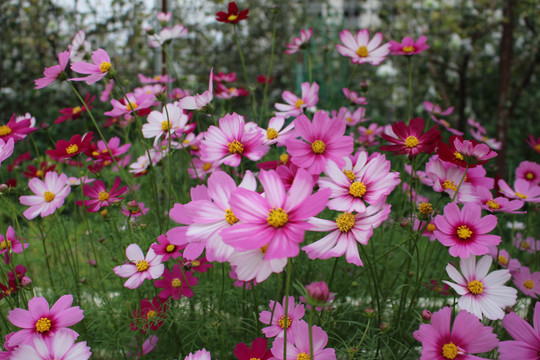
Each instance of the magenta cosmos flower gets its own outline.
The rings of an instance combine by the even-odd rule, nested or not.
[[[5,238],[1,233],[0,236],[0,255],[4,253],[4,260],[6,264],[9,264],[11,259],[12,253],[22,253],[24,249],[25,249],[30,245],[27,243],[23,243],[17,239],[16,234],[15,236],[15,231],[12,226],[8,226]]]
[[[297,37],[293,38],[292,43],[287,43],[287,50],[285,50],[286,55],[287,54],[293,54],[297,52],[301,49],[307,46],[307,44],[311,38],[312,36],[313,30],[314,29],[310,28],[308,30],[304,29],[300,30],[300,37]]]
[[[85,81],[89,85],[93,84],[100,80],[108,74],[112,67],[111,61],[109,56],[105,50],[100,48],[93,52],[91,57],[93,62],[93,64],[80,61],[75,63],[71,64],[71,69],[76,72],[83,74],[89,74],[88,76],[84,77],[69,79],[72,81]]]
[[[155,100],[154,95],[148,94],[144,92],[139,94],[133,93],[128,93],[125,97],[120,100],[112,99],[111,102],[113,109],[104,113],[104,115],[112,117],[118,117],[124,115],[129,115],[142,110],[148,109],[154,104]]]
[[[274,103],[277,110],[276,115],[286,118],[302,115],[305,108],[315,107],[319,100],[318,94],[319,86],[315,81],[311,86],[308,81],[301,84],[302,93],[301,98],[298,97],[289,91],[283,91],[282,97],[287,104],[279,103]]]
[[[98,212],[103,207],[110,206],[116,202],[120,202],[123,198],[119,196],[129,191],[127,186],[119,188],[121,179],[117,176],[110,191],[107,191],[105,184],[100,180],[96,180],[93,185],[83,185],[83,192],[85,196],[91,198],[91,200],[80,200],[75,203],[81,206],[89,206],[86,210],[88,212]]]
[[[140,247],[136,244],[130,244],[126,249],[126,256],[132,263],[116,266],[113,270],[117,275],[123,278],[129,278],[124,284],[124,286],[130,289],[134,289],[138,287],[143,283],[145,279],[157,279],[163,274],[165,267],[161,262],[163,257],[162,255],[157,255],[152,248],[149,249],[145,257]]]
[[[38,129],[32,126],[32,118],[18,119],[14,113],[6,124],[0,125],[0,140],[7,142],[11,139],[13,139],[15,143],[25,138],[28,134],[37,130]]]
[[[10,346],[15,346],[21,344],[30,344],[35,336],[44,339],[53,336],[60,330],[66,331],[75,337],[79,335],[73,330],[66,328],[79,322],[84,318],[83,311],[78,306],[72,307],[73,295],[64,295],[58,299],[56,303],[49,309],[49,304],[44,297],[35,297],[28,302],[28,310],[17,308],[9,311],[8,319],[16,326],[23,329],[10,336],[9,343]]]
[[[356,64],[369,63],[372,65],[378,65],[387,58],[386,57],[390,52],[390,44],[388,43],[381,45],[384,36],[380,33],[376,33],[372,40],[369,39],[369,29],[363,29],[357,32],[356,38],[349,30],[343,30],[340,34],[340,40],[345,45],[337,44],[336,47],[341,55],[351,58],[351,62]]]
[[[34,337],[32,342],[29,344],[22,345],[14,351],[9,359],[14,360],[41,360],[45,359],[64,360],[86,360],[90,358],[92,353],[87,345],[86,341],[75,343],[76,336],[66,331],[59,331],[50,341],[46,341],[43,337]]]
[[[260,160],[265,153],[269,150],[268,146],[263,144],[263,136],[261,132],[257,130],[248,131],[245,127],[245,123],[242,117],[235,113],[231,114],[227,114],[219,120],[219,127],[211,126],[206,133],[204,139],[201,144],[201,160],[210,163],[220,162],[233,167],[239,166],[243,156],[253,161]]]
[[[489,253],[488,246],[496,246],[502,241],[500,236],[487,234],[497,226],[497,218],[493,215],[481,216],[481,208],[478,204],[472,203],[466,203],[461,210],[456,203],[450,203],[445,206],[443,215],[437,215],[434,222],[437,229],[433,233],[439,241],[444,245],[449,247],[450,255],[455,257],[466,258],[471,255],[483,255]]]
[[[512,306],[516,303],[517,290],[504,285],[511,277],[510,271],[506,269],[498,270],[488,273],[492,263],[492,257],[488,255],[483,256],[477,263],[475,256],[460,259],[460,267],[463,274],[462,276],[453,265],[448,264],[446,270],[448,274],[456,283],[446,281],[442,281],[450,286],[461,296],[458,302],[458,307],[471,313],[480,319],[484,316],[491,320],[503,319],[504,315],[503,309],[508,306]]]
[[[163,273],[163,279],[156,280],[154,283],[155,286],[163,289],[158,295],[161,300],[166,300],[170,297],[176,300],[179,300],[181,296],[190,297],[194,295],[192,288],[198,284],[198,279],[194,277],[192,272],[181,270],[178,264],[174,264],[172,271],[165,269]]]
[[[516,179],[523,179],[529,182],[531,186],[538,185],[540,182],[540,164],[534,162],[528,161],[524,161],[520,163],[515,172],[516,176]]]
[[[67,177],[64,173],[59,176],[56,172],[48,172],[45,176],[44,182],[37,178],[33,178],[29,180],[28,185],[35,195],[20,196],[19,200],[22,205],[28,205],[31,207],[24,211],[23,215],[29,220],[33,219],[39,215],[45,217],[52,214],[63,205],[65,199],[71,191]]]
[[[253,342],[250,349],[246,344],[242,343],[238,343],[234,349],[234,353],[238,360],[251,360],[255,359],[262,360],[267,360],[273,355],[267,348],[267,344],[268,340],[264,338],[256,338]]]
[[[540,295],[540,274],[539,270],[533,273],[532,274],[528,266],[523,266],[513,272],[513,282],[524,294],[529,296],[535,299]]]
[[[404,37],[400,43],[393,40],[389,42],[390,48],[392,55],[412,55],[419,54],[430,47],[426,44],[427,38],[426,36],[422,36],[415,41],[412,37]]]
[[[364,97],[359,96],[357,92],[352,91],[347,88],[342,88],[343,93],[347,99],[348,100],[353,104],[362,105],[367,105],[368,103],[367,99]]]
[[[259,319],[263,324],[270,325],[262,329],[262,331],[268,339],[269,338],[276,337],[281,338],[284,336],[284,332],[287,331],[287,338],[291,340],[293,333],[293,324],[301,320],[305,313],[304,305],[300,304],[295,306],[295,301],[292,295],[287,298],[284,297],[282,303],[275,303],[274,301],[270,301],[269,305],[270,311],[262,311],[260,314]],[[287,312],[287,317],[285,314],[285,301],[288,301]]]
[[[64,71],[66,67],[70,57],[70,51],[65,51],[58,54],[58,60],[59,64],[44,69],[44,77],[39,79],[35,80],[35,89],[40,89],[45,87],[49,85],[55,81],[63,78],[65,80],[67,77]]]
[[[390,151],[396,154],[405,154],[412,158],[421,153],[431,154],[435,149],[439,142],[440,138],[440,132],[436,126],[424,133],[423,132],[425,125],[424,119],[420,118],[412,118],[408,127],[402,120],[391,125],[391,134],[384,133],[380,135],[385,139],[395,145],[380,146],[382,151]]]
[[[335,350],[332,348],[325,348],[328,342],[328,337],[325,331],[321,328],[313,325],[311,330],[313,345],[313,352],[311,355],[310,337],[309,326],[304,320],[293,323],[292,339],[287,338],[287,355],[286,360],[309,359],[313,359],[336,360]],[[277,338],[274,342],[271,350],[275,360],[283,360],[284,350],[284,338]]]
[[[524,360],[538,360],[540,357],[540,302],[536,302],[533,318],[533,326],[532,326],[513,312],[509,314],[503,319],[502,324],[509,334],[514,340],[504,341],[499,343],[500,360],[513,360],[517,359]]]
[[[221,233],[224,242],[232,246],[239,251],[243,251],[261,248],[267,245],[265,259],[269,260],[297,256],[299,252],[299,245],[304,239],[304,232],[312,227],[306,220],[320,213],[326,206],[330,190],[321,190],[312,195],[313,183],[313,177],[304,170],[299,168],[290,190],[286,193],[284,185],[278,174],[274,171],[261,171],[259,179],[264,189],[264,197],[255,191],[239,188],[234,191],[230,199],[231,210],[240,222],[231,227],[224,229]],[[256,238],[252,234],[257,234]]]
[[[446,307],[432,314],[431,319],[431,324],[424,324],[420,325],[419,329],[413,333],[414,338],[422,343],[423,348],[420,360],[488,360],[470,354],[482,353],[490,351],[496,347],[498,343],[497,337],[493,332],[493,328],[484,325],[473,315],[465,311],[460,311],[456,317],[452,327],[451,322],[451,311],[450,307]]]
[[[475,169],[483,169],[479,167],[467,170],[467,175],[468,181],[462,181],[466,170],[454,164],[442,161],[437,155],[433,155],[426,165],[426,172],[427,178],[422,180],[422,182],[429,186],[432,186],[434,191],[439,192],[446,192],[451,198],[460,203],[478,202],[478,198],[476,190],[476,186],[486,186],[483,184],[475,184],[469,183],[473,178],[472,174]]]
[[[332,121],[327,112],[319,111],[315,114],[312,122],[304,115],[295,119],[294,123],[296,131],[294,135],[302,137],[299,139],[295,139],[291,138],[286,141],[287,151],[292,157],[291,159],[292,163],[301,168],[305,168],[310,174],[318,174],[322,173],[330,160],[334,161],[340,167],[345,164],[343,157],[350,155],[353,150],[354,140],[352,137],[344,135],[346,127],[345,123]]]

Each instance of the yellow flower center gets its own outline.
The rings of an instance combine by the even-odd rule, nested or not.
[[[540,152],[540,143],[539,143],[535,145],[534,148],[535,151]]]
[[[402,48],[402,51],[406,53],[410,53],[414,51],[414,47],[412,46],[406,46]]]
[[[105,73],[108,72],[111,67],[112,66],[110,62],[102,62],[99,67],[101,73]]]
[[[40,178],[42,178],[44,174],[45,173],[41,170],[37,170],[36,172],[36,176]]]
[[[311,144],[312,149],[314,153],[319,154],[321,154],[325,152],[326,146],[324,142],[320,140],[317,140]]]
[[[534,178],[534,174],[530,172],[526,174],[526,179],[531,180],[535,179]]]
[[[443,125],[447,128],[451,128],[450,127],[449,121],[448,123],[446,120],[440,120]]]
[[[177,288],[181,287],[182,283],[180,279],[178,278],[173,278],[172,283],[171,281],[171,285],[173,288]]]
[[[238,15],[232,14],[230,15],[229,15],[227,19],[229,20],[227,21],[235,21],[238,17]]]
[[[100,155],[101,154],[97,151],[93,151],[92,154],[92,156],[96,157]]]
[[[161,123],[161,127],[162,131],[168,131],[170,128],[170,122],[166,120]]]
[[[343,172],[352,183],[356,178],[356,177],[353,171],[351,170],[343,170]]]
[[[288,220],[288,214],[280,208],[274,209],[276,208],[272,208],[269,213],[267,219],[267,223],[277,229],[278,228],[282,227],[287,224]]]
[[[197,267],[200,266],[200,261],[196,260],[192,260],[191,262],[191,266],[193,267]]]
[[[1,250],[2,249],[7,249],[11,248],[11,241],[7,239],[4,240],[4,241],[0,243]]]
[[[239,220],[234,214],[231,209],[226,209],[225,214],[225,219],[228,223],[232,225],[239,221]]]
[[[363,57],[367,57],[368,55],[368,50],[366,46],[360,46],[357,50],[356,52],[358,56]]]
[[[149,319],[155,316],[156,315],[156,311],[152,310],[149,310],[146,316],[147,319]]]
[[[355,219],[355,215],[351,213],[343,212],[336,218],[336,223],[338,227],[338,229],[342,232],[347,232],[354,227],[356,218]]]
[[[528,243],[524,241],[521,243],[521,248],[525,249],[529,249],[530,246],[529,243]]]
[[[519,192],[516,192],[515,195],[520,198],[522,199],[526,199],[527,197],[528,196],[524,194]]]
[[[296,360],[311,360],[311,358],[309,354],[303,352],[298,354]]]
[[[446,189],[450,189],[454,191],[458,190],[457,189],[457,187],[455,183],[451,180],[445,180],[442,184],[443,188]]]
[[[108,193],[104,191],[100,191],[98,195],[99,202],[100,201],[104,201],[108,200],[110,196],[109,193]]]
[[[429,214],[433,211],[432,204],[428,202],[422,202],[418,205],[418,209],[421,214],[425,215]]]
[[[78,152],[79,148],[76,144],[70,144],[66,149],[66,153],[69,154],[73,154],[77,152]]]
[[[228,145],[228,149],[230,153],[235,154],[242,154],[244,150],[244,145],[240,142],[237,140],[232,141],[234,142],[229,142]]]
[[[456,358],[458,354],[458,350],[456,345],[454,343],[450,342],[443,345],[442,350],[442,354],[445,359],[447,359],[452,360]]]
[[[0,126],[0,136],[5,136],[10,134],[11,133],[11,129],[7,125],[4,125]]]
[[[176,250],[176,246],[172,244],[168,244],[170,245],[167,245],[166,249],[165,249],[167,253],[171,253],[174,252],[175,248]]]
[[[508,260],[505,256],[501,255],[499,255],[498,260],[500,263],[506,266],[508,264]]]
[[[46,202],[50,202],[54,200],[55,196],[55,194],[49,191],[45,191],[43,194],[43,196]]]
[[[35,325],[36,331],[41,332],[39,333],[44,333],[50,330],[52,326],[52,324],[50,320],[48,318],[42,317],[37,321]]]
[[[149,267],[149,265],[147,261],[145,260],[140,260],[136,262],[136,267],[138,272],[142,272],[147,270]]]
[[[126,108],[128,111],[132,111],[134,110],[139,106],[136,103],[132,102],[128,102],[127,106],[126,104]]]
[[[431,223],[427,225],[426,230],[430,232],[434,232],[432,231],[436,230],[436,226],[432,223]]]
[[[457,230],[457,234],[460,239],[465,240],[469,239],[472,235],[473,233],[468,226],[464,225],[460,226],[459,226]]]
[[[354,120],[350,117],[347,117],[346,120],[347,122],[351,122]]]
[[[469,282],[467,286],[470,292],[475,295],[482,294],[483,290],[483,283],[477,280],[472,280],[474,281]]]
[[[77,106],[72,109],[72,114],[75,114],[73,115],[80,113],[82,110],[83,109],[79,106]]]
[[[264,245],[264,246],[260,248],[260,252],[265,255],[267,251],[268,247],[268,244]]]
[[[365,193],[366,193],[367,189],[364,183],[359,181],[355,181],[357,182],[354,182],[350,185],[349,192],[353,197],[358,198],[362,197]]]
[[[212,164],[210,163],[205,163],[203,166],[203,170],[206,171],[208,171],[212,166]]]
[[[496,202],[493,200],[488,200],[486,203],[490,209],[495,210],[497,210],[501,208],[500,204]]]
[[[292,322],[292,320],[284,315],[279,319],[278,324],[280,328],[285,329],[285,321],[286,323],[286,328],[289,328],[291,326]],[[286,322],[285,320],[286,318]]]
[[[159,81],[161,80],[161,76],[160,75],[156,75],[155,77],[154,75],[154,80]]]
[[[298,109],[302,107],[301,106],[305,104],[305,103],[302,99],[298,99],[295,103],[295,107]]]
[[[228,89],[229,94],[230,93],[232,93],[237,89],[235,87],[232,87]]]
[[[289,159],[289,155],[286,153],[282,153],[279,158],[280,160],[283,164],[287,164]]]
[[[454,157],[458,160],[463,161],[464,159],[463,155],[457,151],[454,152]]]
[[[278,132],[273,128],[268,128],[267,131],[267,138],[270,140],[276,139],[278,136]]]
[[[108,212],[108,210],[106,209],[102,209],[104,210],[100,211],[100,215],[104,217],[107,216]]]
[[[528,289],[533,289],[534,285],[534,283],[532,279],[529,279],[524,282],[524,287]]]
[[[371,135],[373,132],[373,130],[369,129],[366,130],[366,135]]]
[[[248,360],[262,360],[259,358],[251,358]]]
[[[414,136],[408,136],[405,141],[405,146],[408,148],[413,148],[417,146],[418,146],[419,142],[418,138]]]

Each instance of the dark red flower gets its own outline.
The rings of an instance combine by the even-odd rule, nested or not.
[[[391,126],[392,132],[391,134],[384,133],[380,135],[385,139],[395,145],[380,146],[382,151],[390,151],[396,154],[405,154],[412,158],[421,153],[431,154],[437,146],[440,140],[440,130],[437,130],[437,125],[426,132],[422,133],[424,129],[425,125],[424,119],[420,118],[412,118],[408,127],[403,121],[396,122]]]
[[[229,2],[228,7],[228,11],[227,13],[220,11],[216,13],[216,20],[220,22],[235,24],[242,20],[247,19],[249,11],[249,9],[241,10],[240,12],[235,2]]]
[[[53,123],[58,124],[69,120],[75,120],[80,117],[83,113],[87,111],[84,106],[76,106],[72,108],[64,108],[60,110],[61,115]],[[95,95],[90,98],[90,93],[86,93],[85,102],[90,110],[94,107],[90,105],[95,99]]]
[[[250,349],[246,344],[242,343],[238,343],[234,349],[234,353],[238,360],[249,360],[254,359],[265,360],[269,359],[272,355],[271,351],[267,349],[267,339],[263,338],[256,338],[253,342]]]
[[[32,159],[32,157],[29,151],[18,156],[13,162],[13,164],[8,165],[8,172],[14,171],[13,170],[13,169],[18,167],[22,162],[27,161]]]
[[[46,152],[52,159],[57,160],[61,160],[75,156],[79,154],[85,150],[89,145],[92,139],[93,132],[89,132],[83,136],[76,134],[68,141],[63,140],[59,140],[56,144],[56,148],[53,150],[47,150]]]
[[[259,75],[256,80],[257,80],[258,83],[263,84],[267,83],[270,84],[272,83],[274,78],[272,77],[267,77],[264,75]]]
[[[166,316],[166,313],[168,309],[168,303],[163,303],[156,297],[154,297],[151,302],[147,299],[142,299],[140,305],[140,309],[135,309],[132,316],[133,322],[130,327],[133,331],[141,330],[140,331],[145,334],[150,329],[155,331],[161,327]]]
[[[209,261],[205,258],[207,257],[203,257],[195,260],[184,260],[182,263],[183,266],[185,271],[189,271],[189,270],[203,273],[207,271],[208,271],[208,269],[212,267],[212,263],[208,262]]]
[[[56,166],[55,164],[49,165],[48,162],[44,161],[42,163],[41,161],[39,168],[36,168],[36,167],[32,165],[28,165],[27,170],[22,172],[25,177],[28,178],[35,178],[44,179],[44,177],[46,173],[54,170]]]

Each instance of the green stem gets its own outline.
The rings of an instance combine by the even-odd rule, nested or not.
[[[263,98],[260,111],[259,114],[259,124],[262,124],[262,120],[263,112],[266,106],[267,95],[269,83],[268,79],[269,80],[270,79],[272,71],[275,52],[276,27],[276,24],[277,16],[274,15],[273,24],[272,37],[272,41],[271,54],[266,78],[267,80],[265,83],[263,93]]]
[[[289,321],[288,314],[289,295],[291,276],[292,271],[291,264],[292,260],[288,258],[287,269],[287,278],[285,291],[284,302],[285,302],[284,307],[284,340],[283,359],[287,359],[287,334],[289,326],[288,325]]]
[[[464,181],[467,174],[468,169],[469,167],[469,163],[467,163],[464,173],[456,190],[454,195],[452,199],[452,202],[454,202],[457,197],[458,193],[458,192]]]
[[[408,107],[407,120],[407,124],[408,124],[411,118],[412,102],[412,56],[407,56],[408,62]]]
[[[309,359],[314,359],[313,353],[313,337],[312,332],[313,314],[313,306],[310,310],[309,321],[308,325],[309,335],[310,351],[310,355]]]
[[[255,95],[253,91],[254,90],[249,87],[250,82],[247,74],[247,70],[244,57],[243,52],[238,39],[237,30],[237,25],[235,24],[233,25],[234,33],[234,39],[238,49],[242,65],[244,76],[246,82],[246,86],[248,87],[250,91],[252,113],[254,118],[256,118],[256,100]]]

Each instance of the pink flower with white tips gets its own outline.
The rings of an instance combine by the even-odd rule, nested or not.
[[[359,105],[367,105],[368,103],[366,98],[364,97],[359,96],[357,92],[351,91],[347,88],[343,88],[342,91],[345,96],[351,103]]]
[[[459,309],[466,310],[480,319],[484,316],[488,319],[493,320],[502,319],[505,314],[503,309],[508,306],[513,306],[516,302],[517,294],[517,290],[513,288],[503,285],[512,277],[508,269],[498,270],[488,273],[492,263],[492,257],[488,255],[483,256],[477,263],[474,255],[460,260],[461,275],[453,265],[448,264],[446,270],[448,274],[455,283],[449,281],[443,280],[443,282],[450,286],[461,296],[458,302]]]
[[[142,93],[137,95],[133,93],[126,94],[127,100],[124,98],[119,101],[112,98],[111,103],[113,109],[104,113],[106,116],[117,117],[123,115],[130,114],[141,110],[150,108],[154,103],[154,96],[150,94]]]
[[[58,54],[58,60],[59,64],[51,66],[52,67],[45,68],[44,73],[44,77],[39,79],[35,80],[35,89],[40,89],[45,87],[49,85],[55,81],[61,79],[61,78],[66,79],[66,75],[64,72],[70,57],[70,51],[65,51]]]
[[[85,360],[90,359],[92,353],[87,345],[86,341],[75,343],[76,336],[66,331],[60,331],[48,341],[40,337],[36,337],[32,338],[33,341],[29,344],[25,344],[17,348],[13,353],[9,359],[14,360],[41,360],[45,359],[66,360]]]
[[[307,45],[312,36],[313,30],[314,29],[310,28],[306,30],[304,29],[300,30],[300,37],[297,37],[293,38],[292,43],[287,43],[287,50],[285,50],[286,55],[287,54],[294,54]]]
[[[46,173],[44,181],[42,181],[38,178],[33,178],[29,180],[28,185],[35,195],[20,196],[20,203],[24,205],[29,205],[30,207],[23,212],[24,217],[29,220],[33,219],[39,215],[42,217],[48,216],[54,213],[58,208],[62,207],[64,200],[69,194],[71,190],[67,179],[67,175],[63,174],[59,176],[54,170]]]
[[[272,273],[281,273],[286,265],[288,258],[266,260],[265,257],[267,246],[264,246],[259,249],[250,250],[243,252],[235,252],[230,256],[229,261],[236,274],[238,280],[245,281],[253,280],[260,283],[267,279]]]
[[[14,140],[15,139],[11,138],[7,140],[7,142],[2,139],[0,139],[0,163],[8,158],[12,155],[14,148]]]
[[[200,110],[207,106],[212,101],[213,97],[213,67],[210,73],[208,90],[199,95],[198,93],[194,96],[185,96],[179,100],[178,104],[182,109],[191,110]]]
[[[279,103],[274,103],[277,110],[276,115],[286,118],[298,116],[303,114],[304,109],[316,106],[319,100],[318,94],[319,86],[315,81],[311,86],[308,81],[301,84],[302,93],[301,98],[298,97],[289,91],[283,91],[282,97],[287,104]]]
[[[205,135],[204,139],[201,143],[201,160],[205,162],[212,163],[220,162],[233,167],[239,166],[243,156],[253,161],[260,160],[264,154],[268,153],[269,147],[263,144],[263,134],[259,131],[246,131],[244,119],[234,112],[232,115],[228,114],[219,120],[219,127],[214,126],[210,126]]]
[[[294,135],[293,128],[294,130],[294,122],[284,127],[285,118],[279,116],[275,116],[270,119],[267,130],[266,131],[262,130],[264,135],[263,139],[264,143],[269,145],[278,143],[278,146],[284,146],[286,139]]]
[[[369,118],[365,118],[365,114],[366,110],[364,107],[359,107],[353,112],[349,111],[346,107],[341,107],[337,114],[333,113],[334,118],[335,120],[344,122],[348,126],[355,126],[360,122],[364,122],[369,120]]]
[[[129,278],[124,284],[125,288],[133,289],[138,288],[146,279],[150,280],[159,278],[163,274],[165,267],[162,263],[163,255],[157,255],[153,249],[150,247],[145,257],[140,247],[136,244],[130,244],[126,249],[126,255],[131,263],[118,266],[116,266],[113,270],[117,275],[123,278]]]
[[[174,39],[184,37],[187,35],[188,31],[183,25],[177,24],[172,28],[166,27],[159,32],[161,33],[149,36],[149,42],[151,46],[155,48],[161,46],[170,42]]]
[[[465,170],[457,165],[441,161],[438,156],[433,156],[426,165],[426,175],[429,178],[421,181],[429,186],[432,186],[434,191],[439,192],[445,192],[449,195],[451,199],[457,194],[455,201],[460,203],[477,202],[478,198],[474,186],[464,180],[460,187],[459,185],[463,178]]]
[[[167,104],[162,110],[162,112],[156,111],[152,111],[149,115],[147,119],[148,122],[142,126],[142,133],[145,138],[155,138],[154,145],[162,138],[168,138],[170,134],[180,136],[184,133],[192,131],[195,124],[187,126],[189,119],[182,109],[172,104]]]
[[[112,64],[109,56],[105,50],[100,48],[92,53],[92,57],[93,64],[80,61],[75,63],[71,64],[71,69],[76,72],[83,74],[90,74],[85,77],[75,78],[69,79],[72,81],[85,81],[89,85],[93,84],[105,77],[108,74],[112,67]]]
[[[369,39],[369,29],[363,29],[357,32],[356,38],[349,30],[343,30],[340,34],[340,40],[344,45],[340,44],[336,45],[338,52],[342,55],[351,58],[351,62],[356,64],[369,63],[372,65],[378,65],[387,58],[386,57],[390,52],[390,44],[388,43],[381,45],[384,36],[380,33],[376,33],[372,40]]]

